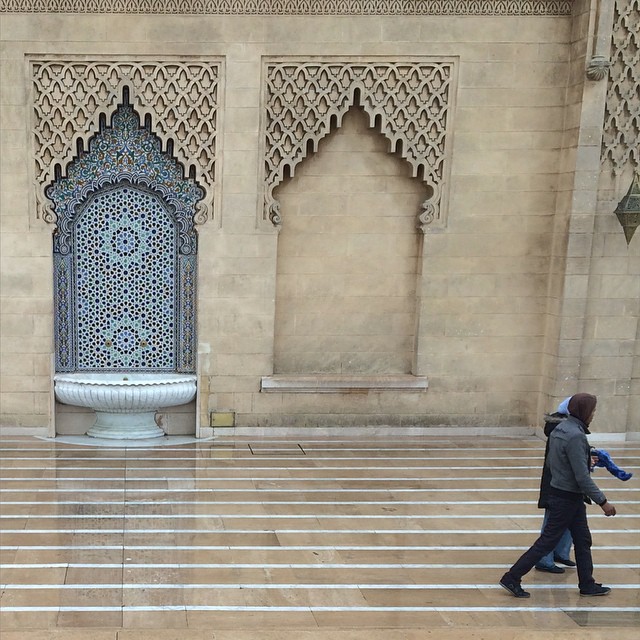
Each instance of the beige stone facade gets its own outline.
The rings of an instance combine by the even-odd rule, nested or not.
[[[640,71],[629,52],[640,44],[637,28],[640,8],[633,0],[473,2],[186,2],[169,3],[0,0],[2,300],[1,425],[5,433],[84,433],[92,413],[57,403],[54,396],[55,345],[52,237],[58,221],[44,190],[87,149],[103,118],[108,123],[127,86],[131,104],[206,193],[197,214],[197,401],[159,416],[168,433],[250,432],[278,434],[296,429],[379,431],[523,434],[538,426],[543,412],[577,390],[599,396],[598,431],[638,438],[640,405],[640,238],[634,235],[632,214],[625,233],[615,210],[640,174],[637,132]]]

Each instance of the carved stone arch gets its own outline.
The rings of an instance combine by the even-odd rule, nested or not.
[[[123,101],[114,112],[108,125],[102,113],[98,132],[90,139],[86,152],[80,143],[77,157],[70,162],[64,175],[60,166],[56,166],[55,179],[44,191],[52,204],[52,213],[57,224],[53,238],[55,313],[56,371],[131,370],[194,372],[196,355],[195,316],[196,299],[197,241],[194,213],[205,192],[193,178],[184,176],[184,167],[170,155],[171,145],[163,151],[161,141],[151,130],[151,117],[141,126],[139,113],[128,102],[128,92],[124,90]],[[135,349],[113,346],[125,334],[138,341]],[[148,291],[144,289],[145,278],[154,285]],[[96,257],[86,257],[96,247]]]
[[[220,58],[204,60],[199,55],[197,60],[167,58],[163,59],[70,59],[31,57],[30,64],[33,91],[32,128],[34,185],[36,216],[51,224],[57,221],[44,191],[54,178],[53,169],[55,165],[66,166],[77,153],[77,144],[87,139],[99,129],[100,114],[110,114],[116,109],[125,87],[129,89],[132,101],[143,120],[152,119],[155,133],[162,141],[166,149],[172,143],[172,154],[205,191],[197,206],[195,222],[200,225],[213,216],[216,181],[217,146],[223,65]]]
[[[456,67],[453,60],[390,61],[270,61],[265,62],[264,183],[263,218],[277,228],[281,224],[280,205],[273,193],[286,175],[293,176],[297,165],[306,157],[309,150],[317,151],[319,141],[331,132],[333,125],[340,127],[343,116],[356,102],[356,97],[367,114],[372,128],[376,127],[390,142],[390,151],[399,153],[411,165],[413,176],[421,179],[428,188],[429,196],[423,204],[418,225],[424,232],[429,225],[444,226],[446,217],[445,188],[448,177],[453,104],[456,87]]]

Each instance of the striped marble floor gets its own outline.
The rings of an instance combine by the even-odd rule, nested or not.
[[[640,442],[602,444],[620,466],[636,474],[626,483],[598,468],[594,478],[619,510],[616,518],[605,518],[598,507],[590,507],[596,580],[613,587],[611,596],[583,599],[577,592],[575,568],[558,576],[532,571],[522,583],[533,594],[529,600],[516,600],[496,584],[504,571],[537,536],[543,514],[536,506],[544,443],[536,438],[465,438],[253,440],[220,439],[186,445],[151,448],[98,448],[30,438],[7,437],[0,440],[0,639],[5,640],[83,639],[92,640],[203,640],[267,640],[475,638],[637,638],[640,625]]]

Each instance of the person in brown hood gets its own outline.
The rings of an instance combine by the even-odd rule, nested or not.
[[[500,585],[517,598],[526,598],[531,595],[521,587],[521,580],[535,565],[538,561],[554,549],[566,529],[570,531],[573,538],[580,595],[585,596],[607,595],[612,589],[595,582],[593,575],[593,566],[591,552],[592,539],[587,520],[585,503],[596,502],[607,516],[615,516],[616,510],[592,479],[590,473],[590,447],[586,437],[596,409],[597,399],[592,394],[579,393],[572,396],[568,406],[569,417],[558,425],[549,436],[549,449],[548,462],[551,473],[551,486],[549,492],[549,518],[540,536],[534,543],[501,578]]]
[[[551,474],[548,463],[549,447],[549,436],[559,423],[568,417],[569,413],[568,406],[571,397],[566,397],[558,406],[554,414],[545,414],[544,434],[547,438],[545,449],[543,469],[541,475],[538,507],[545,509],[541,531],[545,528],[549,516],[548,500],[551,483]],[[556,562],[569,567],[576,567],[575,563],[570,558],[570,554],[573,543],[569,529],[567,529],[552,552],[541,558],[535,565],[536,570],[553,574],[561,574],[565,572],[565,568],[557,566]]]

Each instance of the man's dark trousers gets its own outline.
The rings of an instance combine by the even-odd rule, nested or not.
[[[565,530],[569,529],[573,540],[578,576],[578,585],[580,590],[588,590],[595,582],[593,578],[593,567],[591,551],[592,539],[587,520],[585,503],[581,495],[569,494],[570,497],[554,494],[552,488],[552,493],[549,498],[549,518],[540,536],[529,550],[525,552],[506,574],[510,578],[515,582],[520,584],[522,577],[530,571],[540,559],[552,551],[556,546]]]

